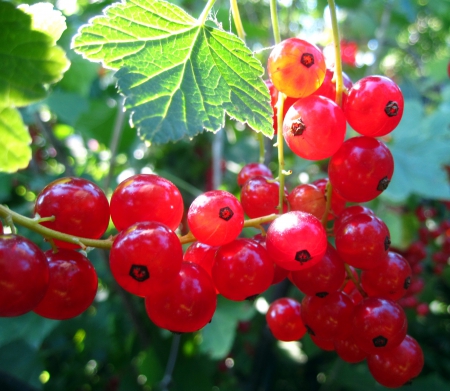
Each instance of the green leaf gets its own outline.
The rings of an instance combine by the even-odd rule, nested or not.
[[[55,38],[60,33],[61,27],[59,23],[57,28],[48,34],[41,31],[33,30],[33,22],[31,16],[9,3],[1,1],[0,6],[0,53],[0,107],[22,107],[45,98],[49,84],[57,82],[62,76],[64,71],[68,68],[69,64],[64,51],[59,47],[55,45]],[[44,29],[43,23],[37,22],[37,29]]]
[[[0,109],[0,139],[2,143],[2,148],[0,148],[0,172],[5,172],[12,173],[27,167],[29,162],[31,159],[31,147],[30,149],[31,138],[27,128],[23,123],[21,115],[17,109],[9,108]]]
[[[131,119],[141,137],[146,140],[161,143],[194,136],[204,129],[214,132],[224,126],[225,113],[270,137],[273,135],[271,106],[269,92],[261,77],[264,71],[260,63],[240,39],[233,34],[200,23],[177,6],[161,0],[136,0],[112,5],[104,10],[105,15],[94,18],[89,25],[83,26],[72,42],[72,47],[89,60],[100,62],[112,69],[119,69],[116,74],[120,91],[126,96],[126,107],[132,110]]]
[[[218,300],[217,309],[211,322],[202,329],[202,342],[199,347],[201,351],[208,354],[212,359],[220,359],[225,357],[230,351],[235,337],[237,324],[240,321],[248,320],[253,317],[255,310],[251,303],[247,301],[241,302],[232,302],[219,295]]]

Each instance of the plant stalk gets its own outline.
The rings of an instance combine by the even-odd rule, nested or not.
[[[334,78],[336,82],[336,103],[340,106],[342,106],[342,96],[344,88],[342,72],[342,65],[340,45],[340,38],[337,19],[336,8],[334,0],[328,0],[328,3],[330,11],[332,25],[333,39],[333,43],[335,51],[335,63]]]

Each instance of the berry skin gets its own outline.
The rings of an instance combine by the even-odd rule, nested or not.
[[[35,308],[45,295],[49,282],[49,266],[45,255],[34,243],[24,237],[16,235],[0,235],[0,317],[10,317],[23,315]]]
[[[333,187],[342,197],[351,202],[367,202],[374,199],[386,189],[392,177],[394,169],[394,161],[391,153],[384,143],[371,137],[361,136],[359,137],[353,137],[345,141],[334,155],[330,159],[328,170],[329,178]]]
[[[45,252],[49,265],[50,274],[49,285],[45,295],[33,311],[39,315],[50,319],[63,320],[75,317],[79,315],[89,307],[93,301],[97,292],[98,284],[98,280],[96,272],[90,261],[83,255],[77,251],[65,249],[59,249],[56,254],[51,250]]]
[[[269,227],[266,238],[266,248],[271,258],[281,267],[288,270],[301,270],[312,266],[321,260],[326,251],[327,245],[327,238],[325,230],[319,220],[311,214],[298,211],[291,211],[276,218]]]
[[[205,193],[197,197],[191,204],[187,214],[188,225],[193,235],[201,242],[213,246],[219,246],[230,242],[237,238],[241,231],[244,223],[244,211],[241,204],[235,196],[228,192],[220,190],[213,190]]]
[[[183,257],[181,244],[176,234],[165,225],[157,222],[140,222],[122,231],[116,236],[110,252],[110,268],[115,279],[122,288],[131,293],[144,298],[155,284],[166,284],[176,277],[179,273]]]
[[[423,352],[416,340],[407,334],[403,341],[396,347],[388,351],[375,354],[367,357],[368,368],[375,380],[385,387],[394,388],[400,387],[406,384],[419,375],[424,365],[424,357]]]
[[[336,81],[333,81],[334,71],[335,70],[327,68],[325,78],[318,90],[313,93],[315,95],[320,95],[325,97],[333,101],[336,101]],[[345,72],[342,72],[344,87],[349,90],[353,85],[353,83],[349,77]],[[342,94],[342,107],[344,107],[347,98],[347,94]]]
[[[273,263],[264,247],[253,240],[249,239],[237,239],[229,243],[222,246],[217,250],[215,257],[215,261],[212,268],[212,276],[214,283],[220,294],[230,300],[241,301],[264,292],[272,283],[274,275],[274,267]]]
[[[318,187],[313,184],[302,184],[295,187],[289,194],[287,198],[290,208],[293,212],[295,210],[310,213],[319,219],[322,218],[326,208],[326,200],[323,193]]]
[[[184,208],[183,200],[181,194],[176,186],[171,182],[166,179],[156,175],[150,174],[137,174],[121,182],[114,191],[111,200],[111,218],[117,230],[121,231],[138,222],[149,221],[156,221],[166,225],[173,230],[177,229],[182,219]]]
[[[270,305],[267,313],[266,314],[266,320],[269,328],[275,338],[281,341],[293,341],[301,339],[306,334],[306,330],[301,317],[301,304],[294,299],[285,297],[276,300]]]
[[[93,239],[99,239],[107,229],[109,223],[110,211],[108,200],[102,190],[95,184],[83,178],[66,177],[54,181],[49,184],[41,191],[36,200],[35,207],[35,213],[41,217],[48,217],[55,216],[55,221],[50,221],[42,222],[41,225],[70,235]],[[58,247],[73,249],[80,246],[71,243],[55,240]]]
[[[267,69],[269,77],[276,89],[290,97],[297,98],[308,96],[317,90],[320,86],[325,78],[326,68],[324,57],[322,53],[318,47],[306,41],[296,38],[288,38],[275,46],[268,59]]]
[[[177,276],[169,284],[159,285],[150,291],[145,299],[145,307],[150,320],[159,327],[175,332],[194,332],[204,327],[212,318],[216,308],[217,303],[217,299],[214,285],[210,277],[205,270],[198,265],[190,262],[183,262],[180,270]]]
[[[296,101],[287,112],[283,124],[283,135],[286,142],[290,149],[297,155],[305,159],[312,160],[319,160],[327,158],[334,154],[342,144],[344,140],[346,129],[346,120],[342,109],[333,101],[322,96],[312,95]]]
[[[389,78],[382,76],[369,76],[360,80],[352,86],[348,94],[344,110],[347,120],[352,128],[359,133],[366,136],[375,137],[380,137],[389,133],[397,127],[403,115],[404,101],[400,88]]]
[[[270,170],[267,166],[261,163],[249,163],[244,166],[239,173],[237,179],[238,186],[242,187],[246,182],[248,180],[252,178],[257,176],[261,176],[269,178],[273,178],[272,172]]]

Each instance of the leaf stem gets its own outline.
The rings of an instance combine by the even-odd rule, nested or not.
[[[202,12],[202,13],[198,19],[198,21],[200,25],[204,25],[209,13],[214,5],[216,1],[217,0],[208,0],[208,2]]]
[[[333,42],[335,51],[335,63],[334,78],[336,81],[336,103],[340,106],[342,106],[342,96],[344,88],[342,72],[342,64],[340,46],[340,38],[337,19],[335,0],[327,0],[329,6],[332,25],[333,38]]]
[[[34,219],[23,216],[22,215],[11,210],[4,205],[0,205],[0,217],[4,217],[7,220],[11,218],[14,223],[27,228],[41,235],[45,238],[57,239],[62,241],[76,244],[81,246],[108,249],[112,247],[112,239],[99,240],[84,238],[62,233],[58,231],[50,229],[39,224],[40,219]]]

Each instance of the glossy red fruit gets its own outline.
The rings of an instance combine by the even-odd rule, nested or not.
[[[248,217],[255,218],[278,213],[279,199],[279,183],[262,176],[257,176],[246,181],[241,190],[240,199],[244,211]],[[287,212],[287,207],[284,203],[284,212]],[[287,192],[285,189],[285,194],[287,197]]]
[[[360,205],[352,205],[348,207],[342,210],[342,211],[336,218],[334,224],[334,231],[336,232],[342,224],[346,222],[346,221],[354,216],[361,214],[365,214],[375,216],[375,214],[370,208]]]
[[[273,122],[274,134],[276,135],[278,131],[277,126],[278,128],[278,109],[277,104],[279,91],[275,88],[273,84],[270,80],[266,80],[265,82],[269,90],[271,97],[271,105],[273,109],[274,113],[273,117]],[[283,104],[283,120],[288,110],[298,98],[286,97]]]
[[[387,256],[391,243],[389,230],[385,223],[378,217],[370,214],[361,213],[348,218],[345,222],[340,224],[335,232],[335,243],[338,254],[344,262],[356,268],[365,270],[376,268],[384,261]]]
[[[198,241],[213,246],[219,246],[230,242],[237,238],[241,231],[244,223],[244,211],[241,204],[235,196],[228,192],[220,190],[214,190],[205,193],[197,197],[190,206],[187,215],[188,224],[192,233]]]
[[[239,173],[237,179],[238,186],[242,187],[246,181],[252,178],[257,176],[261,176],[269,178],[273,178],[271,170],[265,165],[261,163],[257,163],[249,163],[244,166]]]
[[[402,256],[395,252],[389,251],[386,258],[375,268],[370,270],[363,270],[361,274],[361,284],[364,291],[370,296],[380,297],[396,301],[406,294],[411,284],[412,276],[411,268],[407,260]]]
[[[394,168],[394,161],[391,153],[385,144],[375,138],[369,137],[361,136],[359,137],[353,137],[345,141],[336,153],[331,157],[328,168],[329,178],[333,187],[342,197],[351,202],[367,202],[374,199],[384,191],[388,186],[393,174]]]
[[[306,334],[306,330],[301,317],[301,304],[294,299],[285,297],[276,300],[270,304],[269,308],[266,314],[266,320],[269,328],[275,338],[281,341],[293,341],[301,339]]]
[[[43,222],[42,221],[41,225],[67,234],[86,238],[99,239],[107,229],[109,223],[110,211],[108,200],[102,190],[95,184],[83,178],[66,177],[54,181],[47,185],[39,194],[36,200],[35,207],[35,213],[41,217],[49,217],[54,216],[56,220]],[[75,249],[79,247],[78,245],[57,240],[54,240],[58,247]]]
[[[333,81],[334,73],[334,69],[327,68],[326,73],[324,80],[319,89],[314,92],[313,95],[320,95],[325,97],[333,101],[336,101],[336,80]],[[345,72],[342,72],[344,87],[349,90],[353,85],[353,83],[349,77]],[[347,98],[347,94],[342,94],[342,107],[344,107]]]
[[[342,144],[344,140],[346,129],[346,120],[342,109],[333,101],[322,96],[312,95],[296,101],[287,112],[283,124],[283,135],[286,142],[290,149],[297,155],[305,159],[312,160],[319,160],[327,158],[334,154]]]
[[[403,114],[404,102],[402,93],[397,84],[390,79],[384,76],[368,76],[355,83],[348,93],[346,104],[344,109],[347,120],[351,127],[360,134],[371,137],[381,137],[391,132],[399,123]]]
[[[241,301],[264,292],[271,285],[274,275],[274,266],[265,248],[252,239],[237,239],[232,242],[221,246],[217,251],[215,257],[215,261],[212,268],[212,275],[214,283],[220,294],[230,300]]]
[[[415,339],[407,334],[403,341],[396,347],[388,351],[375,354],[367,357],[367,362],[369,370],[377,382],[386,387],[393,388],[397,388],[409,383],[411,380],[419,375],[424,365],[424,357],[422,349]]]
[[[334,345],[336,352],[340,358],[346,362],[353,363],[361,362],[367,357],[367,353],[359,348],[359,347],[354,340],[352,334],[345,339],[337,339],[334,341]]]
[[[334,341],[331,339],[318,338],[318,337],[311,334],[309,334],[310,337],[312,341],[316,346],[325,351],[333,351],[335,350]]]
[[[316,185],[312,184],[302,184],[295,187],[289,194],[287,198],[291,211],[301,211],[309,213],[321,220],[325,211],[326,205],[326,200],[324,195],[320,189]]]
[[[339,256],[337,252],[332,245],[328,243],[327,249],[325,254],[317,264],[309,268],[303,270],[293,271],[290,274],[290,280],[298,289],[307,295],[314,296],[323,297],[330,293],[339,289],[344,282],[346,275],[344,263]]]
[[[60,249],[55,253],[51,250],[45,252],[48,261],[50,273],[49,285],[44,297],[32,311],[43,317],[59,320],[69,319],[77,316],[84,312],[92,303],[96,295],[98,286],[98,279],[95,269],[90,261],[83,255],[77,251],[65,249]]]
[[[162,223],[154,222],[140,222],[122,231],[116,236],[110,252],[110,268],[115,279],[122,288],[131,293],[141,297],[146,296],[155,284],[166,284],[176,277],[180,270],[183,257],[182,246],[176,234]]]
[[[208,274],[211,275],[211,270],[214,262],[216,250],[220,247],[216,246],[210,246],[200,242],[194,242],[187,248],[183,256],[183,261],[187,262],[191,262],[197,264],[207,271]]]
[[[32,242],[24,237],[16,235],[0,235],[0,317],[7,317],[20,316],[32,310],[43,298],[48,287],[49,279],[49,269],[47,260],[43,252]]]
[[[394,348],[400,344],[406,336],[407,326],[407,321],[405,313],[400,305],[390,300],[372,297],[367,297],[355,306],[352,318],[352,333],[355,341],[361,349],[365,351],[369,354],[377,354]]]
[[[181,194],[177,187],[170,181],[157,175],[151,174],[137,174],[121,182],[114,191],[111,198],[111,218],[117,230],[121,231],[136,223],[146,221],[156,221],[166,225],[173,230],[177,229],[182,219],[184,207]]]
[[[332,188],[331,197],[331,210],[329,211],[328,218],[329,221],[334,219],[338,215],[342,212],[346,205],[347,201],[337,192]],[[327,183],[329,182],[328,178],[322,178],[311,183],[316,186],[320,189],[324,196],[326,202],[327,196]]]
[[[334,291],[322,297],[316,296],[305,296],[301,303],[302,319],[309,333],[317,338],[328,339],[344,338],[351,334],[351,316],[354,308],[354,304],[348,295],[339,291]]]
[[[324,80],[326,69],[324,57],[320,49],[313,44],[298,38],[288,38],[275,46],[268,58],[267,68],[269,77],[276,89],[291,97],[298,98],[307,96],[317,90]]]
[[[266,237],[266,248],[271,258],[281,267],[288,270],[301,270],[312,266],[321,260],[325,253],[327,246],[327,238],[325,230],[319,220],[311,214],[298,211],[293,211],[284,214],[276,218],[269,227]]]
[[[163,285],[159,285],[156,289],[152,289],[145,298],[145,307],[150,320],[159,327],[175,332],[194,332],[204,327],[212,318],[216,308],[217,301],[215,289],[214,285],[210,277],[205,270],[198,265],[188,262],[183,262],[181,269],[175,279],[170,283]]]

